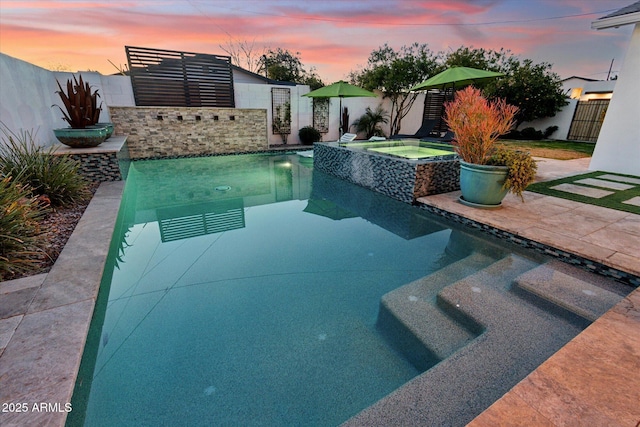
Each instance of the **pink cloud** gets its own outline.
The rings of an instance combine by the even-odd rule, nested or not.
[[[0,27],[1,48],[3,52],[40,65],[55,62],[79,68],[90,68],[109,73],[115,71],[108,62],[125,63],[124,45],[128,45],[222,54],[221,46],[232,40],[255,40],[257,46],[280,47],[299,53],[307,70],[314,65],[324,80],[331,81],[344,77],[349,71],[365,64],[371,51],[386,43],[396,48],[416,42],[428,44],[432,51],[440,51],[465,46],[483,47],[489,49],[505,48],[525,57],[534,54],[544,59],[544,51],[553,52],[561,48],[571,49],[573,54],[582,50],[577,46],[602,45],[602,40],[618,41],[624,39],[624,32],[598,33],[590,30],[589,24],[596,16],[524,22],[533,19],[581,13],[627,5],[627,0],[590,1],[572,0],[560,3],[556,1],[524,2],[511,0],[493,1],[434,1],[424,2],[401,0],[384,2],[307,2],[292,6],[270,1],[268,9],[261,9],[263,3],[251,3],[251,9],[243,2],[230,3],[218,2],[212,8],[208,2],[199,1],[179,3],[181,10],[174,10],[177,3],[170,1],[148,3],[139,1],[117,2],[14,1],[3,0]],[[606,53],[596,52],[584,54],[593,57],[613,54],[603,47]]]

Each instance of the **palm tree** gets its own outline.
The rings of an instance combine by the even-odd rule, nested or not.
[[[366,109],[365,113],[351,125],[356,128],[356,132],[365,132],[367,140],[373,136],[386,136],[379,124],[387,124],[389,120],[389,115],[387,111],[383,109],[382,105],[380,103],[373,112],[369,106]]]

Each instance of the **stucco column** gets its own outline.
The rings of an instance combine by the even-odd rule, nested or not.
[[[589,169],[635,175],[640,176],[640,23],[635,26],[623,66],[619,73],[614,92],[599,135]]]

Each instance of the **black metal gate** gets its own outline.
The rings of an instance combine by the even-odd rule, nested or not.
[[[211,107],[235,107],[233,76],[230,57],[226,56],[204,54],[125,46],[136,105],[141,106]]]
[[[606,99],[581,101],[577,104],[567,138],[569,140],[579,141],[596,142],[606,113],[610,100]]]

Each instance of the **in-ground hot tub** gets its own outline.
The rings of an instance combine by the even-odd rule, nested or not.
[[[414,140],[394,140],[372,141],[341,143],[339,146],[360,150],[402,158],[416,160],[422,159],[439,160],[449,160],[457,158],[452,146],[447,144],[425,142],[413,139]]]
[[[314,144],[314,169],[333,175],[407,203],[413,203],[417,198],[429,195],[455,191],[459,189],[460,164],[457,155],[445,145],[403,140],[397,141],[369,141],[340,144],[336,142],[320,142]]]

